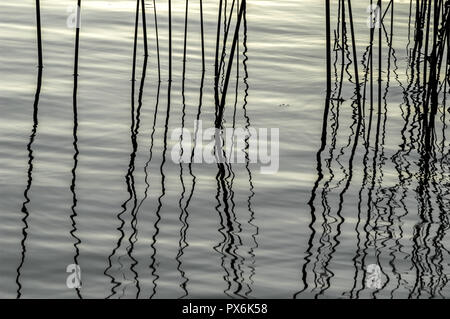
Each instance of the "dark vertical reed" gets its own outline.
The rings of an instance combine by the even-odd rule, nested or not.
[[[216,45],[215,54],[214,75],[214,79],[215,101],[215,111],[217,117],[217,115],[219,102],[219,90],[218,86],[219,82],[219,48],[220,38],[221,26],[222,6],[223,0],[219,0],[219,5],[218,19],[217,26]]]
[[[153,251],[152,257],[152,262],[150,266],[152,270],[152,276],[154,277],[153,284],[154,285],[153,290],[151,297],[152,298],[156,295],[157,289],[157,281],[159,277],[156,272],[156,242],[159,231],[158,224],[161,219],[160,213],[163,205],[162,201],[166,193],[165,183],[165,179],[164,166],[166,162],[167,144],[167,140],[169,123],[170,115],[171,99],[172,77],[172,5],[171,0],[168,0],[168,12],[169,34],[169,47],[168,58],[169,62],[168,67],[168,74],[167,105],[166,116],[164,130],[162,161],[160,166],[161,182],[161,194],[158,198],[158,205],[156,213],[157,219],[155,226],[156,230],[152,238],[152,242],[151,246]]]
[[[180,182],[182,186],[182,192],[178,203],[180,210],[179,220],[182,225],[180,229],[178,248],[178,252],[176,258],[177,264],[177,269],[182,279],[180,287],[183,291],[181,298],[188,296],[187,285],[188,279],[182,265],[182,257],[184,253],[184,249],[188,246],[186,239],[188,227],[187,219],[188,213],[183,206],[183,202],[186,192],[186,188],[184,180],[183,165],[184,164],[182,160],[184,152],[183,145],[183,137],[185,123],[186,109],[185,84],[186,73],[187,47],[188,22],[189,0],[186,0],[185,5],[184,35],[183,55],[182,78],[181,88],[182,102],[181,132],[180,139],[180,161],[179,165],[180,169]]]
[[[237,19],[233,41],[230,53],[230,57],[228,63],[227,69],[224,86],[221,97],[220,104],[218,107],[218,111],[215,123],[215,127],[219,130],[222,126],[222,123],[224,110],[226,99],[227,92],[233,64],[233,60],[235,53],[239,32],[241,22],[243,13],[246,7],[246,0],[242,0],[241,5]]]
[[[25,262],[26,250],[26,241],[28,237],[28,223],[29,211],[28,206],[31,200],[29,194],[32,186],[33,174],[33,163],[34,159],[33,152],[33,144],[36,137],[38,124],[38,119],[39,101],[42,83],[43,65],[42,39],[41,30],[40,0],[36,0],[35,6],[36,8],[36,19],[37,41],[38,68],[37,81],[33,105],[33,124],[29,141],[27,145],[28,156],[27,185],[24,192],[24,196],[25,200],[22,204],[21,212],[23,213],[22,221],[24,225],[22,229],[21,252],[20,264],[17,268],[16,283],[18,287],[16,297],[21,299],[22,293],[21,274],[21,270]]]
[[[78,262],[79,250],[78,245],[82,242],[75,234],[77,229],[76,224],[76,218],[78,215],[76,211],[77,202],[76,191],[76,171],[78,164],[78,156],[79,154],[77,133],[78,129],[78,108],[77,103],[78,81],[78,72],[79,50],[80,29],[81,7],[81,0],[78,0],[77,7],[77,17],[76,26],[75,45],[74,64],[74,68],[73,99],[73,139],[74,157],[73,155],[74,164],[72,170],[72,180],[70,188],[72,195],[72,204],[71,209],[72,213],[70,217],[72,222],[72,226],[71,235],[75,240],[74,247],[76,252],[74,258],[74,262],[77,266]],[[76,288],[77,296],[81,299],[82,297],[80,292],[80,288]]]
[[[307,205],[310,207],[310,212],[311,222],[307,225],[311,232],[308,241],[308,246],[302,269],[302,277],[303,289],[295,293],[293,297],[297,298],[300,294],[308,289],[307,274],[307,268],[311,260],[313,244],[316,232],[314,226],[316,218],[314,202],[316,197],[316,192],[323,178],[322,165],[322,153],[326,146],[327,137],[328,115],[330,105],[331,85],[331,30],[330,23],[331,25],[330,8],[330,0],[325,0],[326,32],[326,67],[327,85],[324,111],[322,121],[321,146],[316,154],[316,164],[317,178],[315,182]]]

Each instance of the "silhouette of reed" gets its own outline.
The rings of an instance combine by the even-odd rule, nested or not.
[[[235,28],[234,36],[232,44],[230,51],[229,61],[228,62],[225,79],[221,97],[220,99],[220,103],[217,107],[218,110],[215,123],[215,127],[218,129],[222,128],[222,123],[224,110],[229,82],[233,65],[233,61],[235,54],[237,44],[238,40],[240,26],[242,18],[243,13],[246,7],[246,0],[242,0]]]
[[[323,112],[319,119],[321,127],[317,129],[317,150],[314,155],[314,174],[308,198],[307,238],[299,267],[299,287],[293,298],[323,298],[331,296],[350,298],[445,298],[448,285],[448,272],[446,239],[450,224],[448,216],[449,198],[449,161],[447,93],[450,87],[450,0],[419,0],[400,3],[389,0],[366,1],[364,5],[376,5],[374,20],[380,19],[380,25],[358,30],[360,4],[350,0],[329,1],[325,0],[324,46],[325,68]],[[104,274],[109,280],[108,298],[132,295],[139,299],[145,280],[150,284],[150,299],[159,296],[166,286],[159,261],[167,256],[159,248],[163,243],[163,213],[169,206],[169,182],[173,173],[168,167],[169,123],[179,116],[183,133],[191,116],[198,121],[204,116],[208,91],[214,101],[215,154],[218,165],[211,178],[215,178],[215,195],[219,237],[212,247],[219,257],[224,295],[233,298],[249,298],[257,296],[254,279],[256,274],[260,231],[255,201],[256,185],[250,162],[250,135],[245,140],[245,169],[228,162],[235,153],[226,149],[222,132],[225,127],[235,130],[242,121],[248,131],[251,127],[249,91],[247,7],[245,0],[218,0],[217,25],[213,32],[211,57],[214,61],[213,78],[208,82],[208,74],[203,1],[199,1],[200,26],[193,26],[193,2],[184,1],[184,22],[174,17],[172,2],[168,0],[168,52],[160,56],[157,3],[153,0],[156,56],[150,56],[146,11],[152,7],[143,0],[136,0],[133,40],[131,75],[130,128],[130,151],[124,172],[124,198],[116,214],[117,232]],[[184,134],[180,135],[181,156],[190,151],[190,163],[181,163],[175,173],[180,182],[175,219],[178,226],[171,238],[175,246],[175,264],[171,264],[176,278],[175,287],[182,298],[190,297],[193,291],[189,265],[190,257],[191,217],[198,195],[199,173],[193,163],[198,147],[198,126],[191,149],[184,148]],[[21,210],[20,262],[16,270],[17,299],[23,296],[23,269],[27,259],[28,237],[35,162],[34,144],[38,130],[39,102],[43,72],[40,1],[36,0],[36,17],[38,72],[33,108],[33,122],[27,146],[27,178]],[[77,193],[79,151],[78,82],[80,29],[76,27],[74,53],[72,154],[70,191],[71,195],[70,236],[74,251],[73,262],[79,264],[81,240],[78,234],[79,211]],[[155,143],[161,84],[161,66],[168,65],[167,107],[163,115],[162,162],[154,164]],[[144,100],[149,96],[156,99],[149,124],[150,146],[140,168],[139,131],[146,129]],[[191,111],[190,62],[194,54],[201,54],[200,73],[195,73],[199,82],[197,101]],[[138,243],[147,241],[151,251],[147,256],[150,275],[145,276],[139,266]],[[381,286],[373,288],[367,284],[369,264],[380,266]],[[153,219],[152,233],[145,239],[140,221],[147,212]],[[190,40],[192,27],[200,27],[200,46],[191,51]],[[179,38],[182,49],[182,69],[177,69],[175,59],[181,56],[174,41]],[[146,89],[147,72],[156,79],[151,94]],[[151,187],[159,176],[162,181],[156,194],[150,194]],[[156,208],[150,213],[144,209],[152,196]],[[407,32],[406,46],[400,45],[403,37],[396,32]],[[174,94],[181,99],[180,108],[175,108]],[[397,17],[409,23],[397,28]],[[142,45],[140,39],[139,20],[142,20]],[[75,289],[76,297],[82,298],[81,289]],[[138,57],[143,44],[143,61]],[[149,66],[157,62],[157,70]],[[140,84],[136,82],[141,70]]]
[[[355,93],[356,97],[353,103],[357,105],[357,116],[354,116],[354,121],[351,127],[354,136],[354,140],[349,161],[348,168],[349,172],[346,176],[346,183],[339,195],[339,203],[336,217],[339,221],[337,225],[336,232],[332,239],[334,243],[331,247],[329,255],[326,259],[324,266],[325,270],[329,272],[327,269],[333,254],[336,250],[339,243],[339,237],[341,233],[341,227],[345,220],[341,213],[343,208],[345,194],[349,188],[353,177],[353,162],[358,143],[362,121],[361,99],[357,60],[356,44],[351,5],[351,1],[348,1],[348,8],[349,20],[352,39],[353,62],[354,66],[355,88]],[[326,145],[327,135],[327,121],[330,103],[329,81],[327,81],[327,93],[326,95],[322,129],[321,146],[316,156],[317,164],[318,177],[314,185],[308,205],[311,207],[311,222],[309,226],[312,232],[308,244],[308,248],[306,253],[305,262],[302,271],[302,280],[304,287],[302,290],[294,294],[295,299],[308,288],[307,279],[307,268],[310,262],[311,252],[316,231],[314,225],[316,219],[314,203],[317,189],[323,178],[321,155]],[[331,46],[330,43],[330,29],[327,25],[326,29],[327,33],[327,51],[326,55],[328,61],[331,59],[329,51]],[[326,284],[327,288],[321,290],[317,296],[323,294],[330,285],[330,281],[333,274],[326,276]],[[327,18],[326,25],[330,23],[330,18],[329,3],[326,1],[326,14]],[[343,1],[341,8],[343,23],[345,23],[345,5]],[[331,78],[331,70],[328,68],[331,62],[327,62],[327,76]],[[353,125],[356,125],[356,131],[353,132]]]
[[[193,172],[192,165],[195,155],[197,144],[198,127],[197,125],[194,135],[194,143],[191,152],[191,156],[188,165],[188,169],[191,180],[191,188],[183,207],[182,204],[182,200],[184,196],[185,189],[183,183],[183,192],[179,204],[182,211],[180,216],[183,226],[180,231],[179,250],[177,256],[178,264],[178,268],[183,279],[182,283],[180,285],[184,293],[181,298],[188,296],[188,292],[187,287],[189,279],[181,268],[182,264],[181,258],[184,254],[185,249],[189,246],[189,242],[187,240],[187,232],[189,228],[188,217],[189,217],[189,213],[188,209],[194,194],[197,178]],[[199,100],[196,118],[197,124],[200,119],[203,100],[203,93],[205,77],[205,52],[204,33],[203,10],[203,2],[200,0],[199,4],[200,10],[200,23],[201,45],[201,64],[202,64],[200,85]],[[185,78],[184,71],[186,59],[184,57],[183,62],[183,88],[184,88]],[[185,41],[184,51],[186,47],[186,38]],[[184,102],[184,90],[183,91],[183,100]],[[182,170],[181,172],[180,180],[182,177]],[[186,2],[186,8],[189,6]],[[180,164],[180,168],[182,169],[182,164]],[[183,110],[185,106],[183,102]],[[186,28],[185,33],[186,35]]]
[[[180,169],[180,180],[182,187],[182,192],[178,204],[179,204],[180,212],[179,220],[182,225],[180,231],[180,237],[178,245],[178,253],[175,259],[178,263],[177,268],[182,279],[180,286],[183,291],[181,298],[188,296],[188,292],[186,287],[189,280],[186,276],[185,270],[183,270],[181,257],[183,256],[184,250],[188,245],[186,238],[188,227],[189,226],[187,222],[188,212],[183,206],[183,201],[186,191],[183,174],[183,163],[181,160],[179,165]],[[185,126],[186,108],[185,86],[186,72],[187,46],[188,15],[189,7],[189,0],[186,0],[184,30],[183,62],[182,71],[182,83],[181,87],[182,103],[181,131],[180,140],[180,157],[181,159],[184,153],[183,144],[183,135]]]
[[[150,138],[149,157],[145,164],[144,171],[145,178],[144,181],[146,185],[145,188],[144,195],[139,204],[136,211],[140,211],[141,207],[145,201],[148,197],[148,192],[150,187],[149,180],[149,173],[148,171],[150,163],[152,160],[153,156],[154,136],[156,128],[156,121],[158,112],[160,92],[161,80],[160,73],[161,75],[160,64],[159,37],[158,30],[158,26],[156,10],[156,5],[155,0],[153,0],[154,26],[155,24],[155,37],[157,57],[157,63],[158,79],[157,83],[158,83],[156,92],[156,100],[153,119],[152,129]],[[147,38],[147,36],[144,37]]]
[[[27,185],[24,191],[24,196],[25,200],[22,204],[21,211],[23,215],[22,220],[23,224],[22,233],[22,239],[20,243],[21,247],[21,259],[16,271],[17,273],[16,279],[17,289],[17,293],[16,297],[19,299],[22,295],[22,289],[21,276],[22,268],[25,262],[26,252],[26,243],[28,236],[28,230],[29,226],[28,222],[29,212],[28,206],[31,201],[29,194],[32,186],[33,176],[33,163],[34,159],[33,152],[33,144],[35,140],[39,123],[38,119],[39,101],[42,84],[43,64],[42,39],[41,26],[40,0],[36,0],[36,19],[37,41],[38,68],[37,81],[33,105],[33,124],[28,144],[27,143],[28,158],[27,181]]]
[[[334,88],[331,72],[331,25],[330,3],[325,1],[327,75],[325,104],[320,148],[316,156],[317,166],[317,178],[313,186],[309,203],[311,211],[310,235],[302,269],[302,288],[294,297],[310,294],[317,298],[323,296],[332,285],[335,274],[333,259],[338,258],[341,230],[347,223],[347,215],[357,219],[352,225],[356,247],[352,261],[354,273],[351,288],[342,292],[342,296],[351,298],[388,296],[392,298],[406,291],[409,298],[430,298],[443,297],[443,290],[448,281],[444,275],[444,264],[442,237],[448,229],[448,221],[444,214],[445,198],[444,165],[448,151],[445,146],[446,113],[445,102],[448,89],[448,36],[449,6],[447,1],[410,1],[408,34],[407,53],[407,66],[405,73],[408,79],[408,86],[403,85],[399,75],[398,52],[393,44],[395,17],[395,1],[388,1],[384,7],[382,0],[376,2],[381,27],[369,29],[369,43],[361,61],[357,60],[355,34],[352,18],[351,1],[339,1],[337,5],[337,26],[334,32],[335,37]],[[391,152],[386,146],[391,111],[397,117],[388,101],[391,90],[400,88],[403,100],[400,106],[402,125],[399,132],[400,140],[397,151]],[[340,141],[337,134],[343,129],[339,122],[348,121],[340,116],[341,105],[346,104],[343,87],[344,73],[348,75],[348,81],[355,87],[350,103],[353,110],[350,122],[350,137],[337,156],[334,149]],[[368,264],[380,266],[382,285],[375,290],[366,285]],[[343,215],[346,195],[354,180],[360,181],[356,207],[349,210]],[[412,228],[404,223],[406,218],[413,218],[413,200],[417,205],[418,221]],[[388,185],[385,178],[394,168],[396,183]],[[364,72],[362,85],[358,79],[358,65],[362,63]],[[322,215],[318,215],[317,196],[321,190]],[[350,28],[352,59],[347,42],[347,24]],[[409,281],[411,275],[404,274],[406,263],[414,276],[414,282]],[[363,136],[362,153],[358,155],[358,138]],[[353,74],[348,73],[350,63],[354,66]],[[361,173],[355,173],[355,166],[361,168]],[[344,157],[348,157],[348,164],[343,164]],[[328,147],[328,157],[322,157]],[[337,175],[343,175],[342,179],[336,180]],[[407,237],[412,232],[412,241]]]
[[[169,34],[168,39],[169,43],[168,54],[168,77],[167,100],[167,106],[164,130],[163,144],[162,161],[160,166],[161,182],[161,193],[157,200],[158,204],[156,212],[157,219],[154,225],[155,227],[155,233],[153,234],[151,247],[153,251],[150,267],[152,271],[153,281],[153,289],[150,298],[153,298],[157,292],[157,282],[159,278],[157,272],[156,253],[157,255],[156,244],[157,238],[160,230],[158,225],[161,220],[161,216],[160,213],[164,202],[162,201],[166,194],[165,180],[166,176],[164,172],[164,166],[166,162],[167,144],[167,140],[169,124],[171,104],[172,75],[172,5],[171,0],[168,0],[168,26]]]
[[[135,36],[133,54],[133,68],[132,97],[132,132],[131,137],[133,149],[132,163],[130,160],[130,166],[133,166],[133,171],[130,175],[132,183],[133,198],[133,206],[131,210],[131,224],[132,232],[129,238],[129,245],[126,249],[129,257],[132,261],[130,268],[131,271],[134,275],[134,280],[136,284],[136,298],[139,298],[141,290],[138,277],[138,273],[135,269],[138,263],[137,259],[133,257],[132,253],[134,249],[134,245],[138,240],[137,215],[138,217],[138,203],[136,190],[134,180],[135,161],[138,148],[137,140],[139,133],[141,111],[143,103],[143,95],[146,76],[148,57],[148,47],[146,22],[145,5],[145,1],[141,0],[142,14],[142,22],[144,49],[144,56],[141,79],[139,88],[138,101],[138,105],[135,111],[135,84],[136,80],[134,79],[135,73],[137,49],[138,27],[139,5],[137,3],[137,11],[135,29]]]
[[[132,255],[138,234],[137,225],[138,203],[134,176],[136,156],[138,149],[138,144],[137,140],[139,132],[141,110],[143,102],[143,94],[147,67],[148,55],[145,9],[145,1],[136,0],[136,6],[134,32],[131,89],[131,121],[130,132],[132,148],[127,172],[125,176],[125,180],[128,197],[121,206],[122,210],[118,213],[117,218],[121,221],[118,229],[120,233],[116,246],[108,257],[108,266],[103,273],[110,278],[112,286],[111,293],[107,298],[114,297],[117,293],[117,289],[123,284],[119,281],[116,281],[115,277],[109,273],[113,266],[112,259],[121,248],[125,235],[124,227],[126,226],[126,220],[122,217],[128,210],[128,203],[132,203],[130,211],[130,221],[131,233],[128,239],[129,244],[125,249],[127,256],[131,261],[130,270],[133,274],[133,279],[136,289],[136,298],[139,298],[140,292],[139,276],[135,268],[139,261]],[[138,39],[139,9],[142,5],[143,41],[144,39],[144,57],[142,69],[142,73],[139,90],[137,108],[135,101],[136,79],[137,43]],[[120,266],[119,270],[122,270],[123,266],[121,259],[124,255],[118,255],[118,262]],[[122,290],[125,291],[126,287],[125,285]]]
[[[217,161],[218,172],[216,176],[217,189],[216,198],[217,204],[215,208],[220,218],[220,226],[219,231],[222,237],[222,242],[215,246],[214,250],[221,254],[221,265],[225,272],[224,279],[227,285],[224,292],[227,296],[234,297],[246,297],[241,293],[244,286],[243,271],[242,267],[244,262],[243,258],[239,253],[239,249],[242,245],[242,240],[239,234],[242,230],[241,225],[236,215],[233,186],[235,175],[231,164],[227,162],[227,153],[223,149],[224,143],[222,135],[224,108],[235,54],[237,58],[236,69],[237,75],[236,80],[237,82],[239,77],[239,51],[238,47],[240,26],[245,8],[245,1],[242,1],[237,14],[234,35],[230,51],[226,74],[221,71],[225,65],[222,61],[225,57],[226,48],[227,43],[226,39],[233,15],[234,11],[234,0],[227,20],[226,17],[227,10],[225,6],[224,31],[224,36],[223,47],[221,51],[221,62],[219,62],[218,55],[219,46],[216,47],[215,84],[216,117],[215,122],[216,131],[215,140],[215,154]],[[235,111],[237,106],[238,88],[238,83],[236,82],[234,106],[232,124],[234,130],[236,121],[235,116]],[[219,95],[218,82],[221,75],[223,76],[223,85],[221,85],[221,98]],[[218,26],[217,40],[216,44],[220,42],[220,26]],[[221,24],[221,20],[222,8],[220,8],[218,23]]]
[[[255,212],[253,208],[252,200],[255,195],[255,187],[253,181],[252,173],[249,166],[250,162],[249,153],[249,141],[250,137],[248,136],[245,140],[245,167],[248,175],[249,185],[249,190],[250,194],[247,199],[247,206],[249,213],[249,218],[248,223],[253,229],[251,236],[252,240],[252,244],[249,248],[248,254],[250,255],[248,267],[250,271],[248,278],[247,289],[245,293],[245,297],[251,297],[253,290],[254,281],[253,278],[256,273],[256,251],[259,246],[257,239],[259,232],[259,228],[256,223],[256,219]],[[248,78],[249,76],[247,64],[248,58],[247,33],[248,31],[247,27],[246,8],[244,8],[243,19],[244,35],[243,44],[244,50],[243,55],[244,57],[243,62],[244,76],[243,81],[245,85],[244,94],[244,102],[242,107],[244,111],[245,125],[246,131],[251,127],[250,118],[247,112],[249,89]]]
[[[73,158],[74,162],[72,170],[72,179],[70,188],[72,195],[72,202],[71,209],[72,213],[70,217],[72,224],[72,229],[70,233],[75,241],[74,246],[75,251],[74,260],[74,264],[78,266],[78,258],[80,253],[78,247],[81,243],[80,239],[76,234],[77,228],[76,223],[76,219],[78,215],[76,211],[77,204],[76,187],[76,172],[78,164],[78,159],[79,153],[77,131],[78,133],[78,106],[77,102],[78,82],[78,75],[79,48],[80,28],[81,6],[81,0],[78,0],[77,7],[77,19],[75,31],[75,41],[74,64],[74,70],[73,77],[74,75],[73,90],[73,145],[74,153]],[[77,294],[78,298],[82,299],[82,297],[79,286],[75,290]]]

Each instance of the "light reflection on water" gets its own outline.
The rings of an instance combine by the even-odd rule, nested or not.
[[[0,109],[0,210],[2,217],[0,228],[0,297],[127,298],[231,297],[324,298],[445,297],[448,267],[447,249],[449,162],[445,108],[439,107],[433,152],[425,153],[421,139],[421,98],[407,59],[409,2],[396,2],[392,35],[389,10],[382,34],[382,89],[378,92],[378,30],[374,33],[373,112],[370,116],[370,86],[365,86],[364,121],[358,130],[351,38],[347,19],[348,38],[342,37],[342,1],[332,1],[332,92],[325,123],[322,127],[326,93],[325,18],[323,1],[248,1],[239,33],[224,113],[225,126],[247,127],[280,128],[280,171],[274,175],[262,175],[257,165],[234,164],[230,166],[172,163],[170,156],[170,131],[183,125],[193,131],[195,119],[215,125],[215,62],[218,1],[197,1],[189,1],[186,30],[186,1],[172,1],[170,21],[168,1],[145,1],[149,56],[145,59],[141,10],[135,38],[136,1],[83,1],[78,56],[74,51],[77,30],[66,27],[68,1],[41,2],[43,69],[39,73],[36,28],[36,8],[34,3],[0,3]],[[371,33],[367,26],[366,3],[352,3],[360,82],[371,81],[365,74]],[[235,2],[224,62],[218,81],[222,93],[240,2]],[[68,289],[66,285],[66,265],[78,263],[82,270],[82,289]],[[366,266],[380,265],[383,288],[375,290],[365,287]],[[221,42],[233,1],[224,0],[221,21]],[[342,61],[341,49],[349,46]]]

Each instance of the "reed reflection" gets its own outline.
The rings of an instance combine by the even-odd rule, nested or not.
[[[21,282],[22,269],[25,262],[26,252],[26,244],[28,236],[28,230],[29,226],[28,222],[28,218],[30,214],[28,206],[31,201],[29,194],[32,187],[33,175],[33,163],[34,159],[33,150],[33,144],[35,140],[39,123],[38,119],[39,103],[40,94],[42,85],[43,65],[42,35],[41,28],[40,0],[36,0],[36,19],[37,41],[38,69],[37,80],[33,106],[33,124],[28,144],[27,143],[28,158],[27,181],[27,185],[24,191],[23,195],[25,199],[22,205],[21,211],[23,215],[22,220],[23,224],[22,233],[22,239],[20,243],[21,247],[21,255],[20,262],[16,270],[17,298],[21,298],[22,294],[22,280]]]
[[[402,3],[391,0],[370,0],[363,3],[379,8],[380,28],[359,29],[359,7],[354,0],[325,1],[326,89],[317,131],[317,149],[312,156],[314,173],[308,193],[305,225],[296,225],[307,232],[300,234],[303,255],[286,257],[298,260],[299,283],[293,298],[325,298],[331,296],[350,298],[440,298],[446,295],[449,252],[447,248],[449,194],[448,93],[450,82],[449,0],[409,1],[409,16],[400,16]],[[256,280],[257,269],[263,281],[265,269],[262,243],[258,208],[267,203],[257,195],[259,176],[251,170],[249,136],[245,141],[245,166],[230,165],[223,135],[215,136],[215,154],[218,164],[212,167],[192,165],[200,149],[195,130],[193,147],[184,148],[184,135],[180,134],[181,155],[191,151],[191,161],[172,168],[167,152],[171,145],[168,139],[174,123],[185,130],[193,120],[213,119],[215,128],[236,130],[243,125],[248,131],[259,119],[250,115],[266,112],[265,108],[249,102],[249,95],[270,84],[259,80],[255,71],[255,89],[250,90],[249,55],[253,66],[262,60],[257,37],[271,21],[255,19],[255,43],[249,41],[246,0],[221,0],[211,4],[186,0],[179,3],[138,0],[129,17],[133,20],[125,37],[134,44],[123,45],[128,53],[119,58],[132,73],[131,92],[128,134],[121,136],[131,148],[122,167],[121,198],[113,218],[115,238],[108,249],[103,267],[108,287],[107,298],[144,297],[156,298],[170,293],[179,298],[195,297],[200,286],[191,258],[207,253],[217,256],[217,264],[204,264],[217,271],[207,274],[220,283],[219,295],[235,298],[259,297],[263,285]],[[24,292],[24,268],[28,266],[30,220],[35,177],[35,141],[40,130],[38,115],[43,72],[40,6],[36,0],[38,70],[33,109],[33,121],[27,147],[26,184],[21,201],[20,226],[20,260],[17,265],[15,294],[21,299]],[[80,211],[78,198],[80,174],[79,160],[78,69],[80,32],[77,28],[75,35],[73,92],[73,124],[68,171],[71,175],[69,201],[71,254],[76,265],[81,260]],[[193,231],[200,227],[194,213],[209,209],[215,213],[205,223],[218,225],[197,236]],[[379,266],[380,286],[369,287],[370,267]],[[155,33],[147,37],[146,9],[153,10]],[[200,191],[200,185],[210,187],[214,207],[199,207],[209,192]],[[167,98],[161,91],[161,82],[168,70]],[[142,149],[143,130],[149,134],[149,148]],[[205,240],[213,240],[212,247],[198,247],[197,240]],[[279,56],[272,56],[274,62],[292,52],[281,52]],[[158,23],[169,33],[160,37]],[[407,32],[409,36],[403,44],[400,32]],[[297,171],[299,181],[303,182],[304,171]],[[70,291],[81,299],[81,289]],[[203,19],[213,16],[213,25]],[[149,53],[149,46],[156,49],[155,55]],[[272,230],[265,219],[266,233]],[[204,13],[204,5],[214,11]],[[194,46],[190,39],[200,40]],[[408,31],[403,24],[408,19]]]
[[[383,11],[379,30],[370,29],[369,43],[362,59],[364,73],[360,105],[357,64],[351,6],[351,2],[339,1],[337,5],[337,25],[334,31],[334,87],[332,87],[331,60],[331,22],[330,3],[326,1],[327,94],[325,102],[321,143],[317,156],[317,178],[312,190],[309,203],[311,211],[310,235],[302,269],[302,289],[294,297],[309,296],[322,297],[332,285],[337,271],[332,260],[338,258],[342,227],[352,227],[355,233],[348,235],[357,245],[352,259],[353,273],[351,288],[340,292],[342,296],[351,298],[388,296],[394,299],[398,293],[407,291],[410,298],[430,298],[443,297],[442,291],[446,284],[443,236],[449,227],[444,212],[446,203],[445,168],[441,165],[449,155],[445,140],[445,114],[449,111],[444,107],[448,88],[448,18],[449,10],[446,1],[420,1],[410,4],[410,19],[408,48],[407,85],[403,84],[399,75],[398,54],[393,46],[395,6],[390,0],[382,12],[384,1],[377,1],[380,15]],[[394,99],[397,87],[402,92],[401,117],[404,123],[399,131],[400,141],[397,152],[386,148],[391,110],[390,95]],[[379,265],[382,285],[375,289],[367,286],[369,264]],[[343,215],[347,190],[359,184],[357,207],[352,207]],[[349,103],[343,91],[345,74],[355,89]],[[352,110],[351,119],[343,118],[342,107],[350,103]],[[350,136],[346,139],[342,133],[342,122],[350,123]],[[353,59],[347,42],[347,22],[351,30]],[[412,218],[418,220],[412,228],[408,222]],[[352,63],[355,69],[352,77],[348,71]],[[358,148],[359,136],[363,137],[364,143]],[[339,152],[335,152],[338,143],[344,143]],[[321,158],[327,148],[329,157]],[[362,169],[355,174],[355,165]],[[347,164],[343,164],[342,158],[348,158]],[[392,176],[396,176],[396,182],[392,184]],[[320,191],[320,204],[316,201]],[[323,214],[316,214],[320,208]],[[417,217],[412,216],[417,210]]]
[[[147,67],[148,55],[148,50],[146,24],[145,5],[144,1],[136,0],[136,8],[134,32],[132,73],[131,88],[131,125],[130,130],[132,150],[125,180],[128,197],[121,206],[122,210],[118,213],[117,217],[120,221],[120,225],[118,228],[120,235],[114,249],[108,257],[108,267],[103,273],[111,278],[111,285],[112,283],[111,294],[106,298],[113,298],[122,284],[122,295],[124,295],[128,285],[123,285],[121,281],[116,280],[115,276],[110,274],[113,264],[113,259],[121,248],[125,235],[126,220],[122,217],[128,210],[128,204],[131,203],[130,214],[130,224],[131,232],[128,241],[128,246],[124,249],[130,261],[130,272],[134,275],[132,280],[136,289],[136,298],[139,298],[141,290],[139,279],[139,275],[135,269],[139,261],[133,256],[134,246],[137,240],[138,232],[137,224],[138,202],[136,190],[134,173],[135,169],[135,164],[138,148],[138,144],[137,139],[139,134],[141,110],[143,102],[143,94]],[[142,72],[138,96],[138,103],[137,108],[135,103],[136,79],[136,67],[139,23],[140,7],[142,7],[143,40],[144,44],[144,58],[142,68]],[[124,266],[121,259],[124,255],[119,255],[117,261],[119,264],[119,274]],[[123,278],[126,279],[125,273],[122,273]]]
[[[78,260],[80,253],[79,246],[81,243],[81,239],[76,234],[77,228],[76,219],[78,215],[76,210],[77,206],[76,184],[78,161],[79,152],[78,143],[78,101],[77,97],[78,91],[78,72],[80,29],[78,26],[80,25],[81,9],[81,0],[78,0],[77,7],[77,20],[75,32],[74,68],[73,97],[73,150],[74,148],[72,175],[72,179],[70,188],[72,195],[72,202],[71,209],[72,213],[70,217],[72,224],[72,230],[69,232],[75,241],[74,246],[75,251],[74,260],[75,265],[79,264]],[[82,299],[81,290],[78,286],[75,289],[78,298]]]

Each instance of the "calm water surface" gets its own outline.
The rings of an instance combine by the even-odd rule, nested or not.
[[[82,1],[79,53],[75,56],[76,30],[65,25],[74,1],[45,0],[40,3],[42,32],[43,68],[39,77],[35,1],[0,2],[0,259],[0,297],[5,298],[178,298],[182,297],[341,298],[422,298],[447,296],[450,270],[448,224],[450,178],[445,107],[439,107],[436,147],[428,180],[424,181],[422,159],[417,147],[420,128],[413,106],[421,103],[408,96],[408,37],[409,1],[395,2],[394,37],[390,37],[390,10],[382,34],[382,82],[381,99],[375,82],[372,141],[368,147],[361,138],[353,150],[357,124],[355,118],[353,63],[349,54],[343,64],[333,41],[333,95],[342,81],[341,99],[332,100],[323,132],[326,79],[324,2],[316,0],[248,1],[238,36],[224,115],[224,126],[248,127],[280,129],[280,171],[271,175],[261,174],[258,165],[233,164],[221,177],[217,164],[174,164],[170,157],[172,129],[184,126],[193,130],[196,117],[207,127],[215,126],[214,81],[216,43],[219,1],[203,0],[204,58],[202,62],[201,14],[199,1],[189,1],[185,42],[185,1],[172,1],[171,18],[172,64],[169,57],[169,9],[167,1],[145,1],[149,58],[144,60],[142,20],[138,24],[135,64],[133,58],[135,29],[136,1]],[[366,25],[368,1],[359,1],[352,6],[361,79],[371,30]],[[371,263],[380,266],[382,287],[374,290],[365,286],[366,269]],[[82,289],[68,289],[66,266],[75,263],[81,267]],[[235,2],[224,60],[228,65],[239,5]],[[224,1],[221,23],[221,47],[233,0]],[[338,1],[332,1],[332,35],[338,37]],[[374,82],[378,74],[378,47],[374,49]],[[74,60],[78,60],[77,85],[74,93]],[[221,91],[226,77],[219,76]]]

